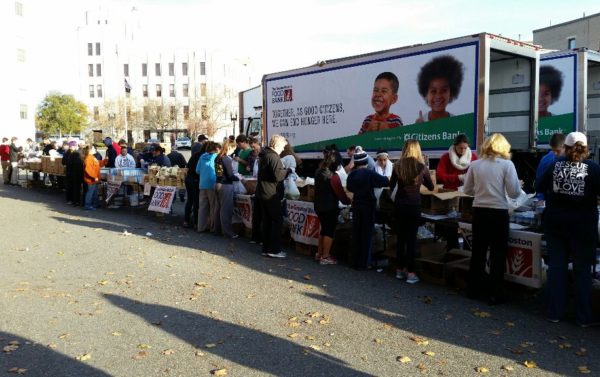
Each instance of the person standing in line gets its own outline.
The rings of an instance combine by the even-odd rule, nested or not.
[[[288,256],[281,248],[281,229],[283,222],[282,206],[281,203],[283,190],[277,186],[282,186],[288,172],[284,167],[279,156],[287,143],[286,139],[282,136],[277,134],[272,136],[268,147],[264,149],[264,153],[260,158],[259,163],[256,196],[263,218],[263,255],[275,258],[284,258]]]
[[[202,134],[198,136],[197,140],[198,141],[194,143],[191,149],[191,155],[193,155],[198,152],[199,152],[201,148],[208,140],[208,138],[203,134]]]
[[[421,200],[420,189],[422,184],[430,190],[434,189],[429,170],[424,164],[420,146],[417,140],[410,139],[405,142],[400,160],[395,163],[389,186],[391,190],[397,189],[394,201],[395,211],[394,215],[397,229],[397,263],[396,278],[404,280],[408,283],[413,284],[420,281],[415,271],[415,262],[417,234],[418,228],[421,222]]]
[[[238,173],[244,176],[252,176],[252,170],[254,161],[251,161],[251,157],[253,150],[249,145],[248,138],[244,135],[238,135],[235,141],[240,148],[239,153],[234,159],[238,164]]]
[[[18,162],[21,150],[21,147],[17,146],[17,142],[18,138],[13,136],[11,139],[11,143],[9,147],[9,159],[11,167],[10,183],[13,185],[18,185],[18,175],[19,173]]]
[[[327,152],[324,159],[315,174],[315,200],[314,207],[321,225],[318,244],[318,249],[315,258],[321,265],[330,265],[337,264],[337,260],[330,254],[338,221],[340,210],[338,202],[339,201],[348,206],[351,202],[342,187],[340,177],[336,172],[342,163],[341,155],[337,151],[333,150]]]
[[[83,148],[84,162],[84,184],[86,188],[85,191],[84,210],[93,210],[97,209],[99,205],[98,196],[98,184],[100,180],[100,168],[108,164],[108,157],[101,161],[98,161],[95,156],[96,151],[94,145],[88,145]]]
[[[350,159],[349,163],[345,166],[344,167],[345,172],[348,173],[353,169],[355,165],[354,163],[354,159],[353,157],[357,148],[360,148],[361,152],[362,151],[362,147],[353,145],[347,148],[347,154]],[[367,154],[367,165],[368,169],[373,170],[375,170],[376,166],[376,164],[374,160],[371,156]]]
[[[469,149],[469,141],[466,135],[460,134],[455,137],[452,145],[447,152],[442,155],[438,164],[436,172],[436,180],[440,183],[444,185],[444,189],[455,190],[463,184],[465,175],[471,163],[477,159],[477,154]]]
[[[543,175],[548,167],[552,165],[558,158],[564,155],[565,149],[564,143],[565,139],[565,135],[560,133],[556,133],[551,136],[550,143],[550,151],[541,159],[539,164],[536,170],[536,183],[541,180]],[[544,206],[544,193],[538,192],[536,196],[538,200],[543,202],[538,202],[538,206]]]
[[[505,299],[503,289],[505,262],[508,249],[509,225],[509,217],[507,195],[511,198],[517,198],[521,192],[521,187],[514,164],[510,160],[510,152],[511,146],[502,134],[494,133],[486,139],[481,147],[480,159],[473,162],[467,172],[464,182],[464,193],[474,196],[472,226],[472,257],[470,263],[468,282],[468,294],[470,298],[487,297],[489,303],[493,305],[502,303]],[[489,247],[490,253],[490,273],[487,279],[485,270],[487,251]]]
[[[374,192],[374,188],[382,188],[389,185],[389,179],[368,168],[368,154],[362,150],[362,147],[358,146],[354,149],[353,160],[354,168],[347,177],[347,190],[353,193],[352,205],[353,221],[352,225],[353,235],[353,246],[350,260],[355,269],[368,269],[371,265],[371,245],[374,228],[376,205],[376,198]]]
[[[8,142],[8,138],[4,137],[2,139],[2,143],[0,146],[0,161],[2,168],[3,183],[6,185],[10,184],[11,167],[10,160],[10,147]]]
[[[541,178],[536,183],[536,191],[544,193],[546,204],[542,219],[543,227],[548,249],[549,261],[548,277],[546,287],[547,315],[550,322],[560,322],[566,313],[567,301],[568,271],[569,260],[572,260],[575,277],[576,297],[576,323],[583,328],[593,325],[592,299],[592,266],[595,262],[598,233],[598,212],[597,203],[600,192],[600,166],[590,159],[586,136],[579,132],[570,132],[564,141],[565,156],[559,158],[545,170]]]
[[[240,179],[234,174],[232,166],[232,160],[229,156],[236,149],[236,143],[228,138],[224,143],[222,148],[215,161],[216,183],[216,191],[219,208],[218,217],[212,220],[220,223],[221,230],[224,236],[234,239],[239,237],[238,234],[234,233],[231,227],[234,207],[234,195],[233,182]]]
[[[187,164],[187,173],[185,179],[185,183],[187,194],[187,199],[185,207],[183,226],[192,228],[196,226],[198,222],[199,194],[199,175],[196,171],[200,157],[204,154],[208,145],[208,142],[204,142],[196,152],[192,154]]]
[[[67,192],[68,204],[72,204],[78,207],[81,203],[82,194],[83,174],[84,167],[83,166],[83,160],[79,151],[78,146],[76,141],[69,142],[70,150],[66,163],[66,176],[68,177],[67,184]]]
[[[260,206],[257,200],[256,195],[252,195],[252,233],[250,243],[257,244],[262,243],[262,215]],[[263,154],[262,147],[259,141],[256,137],[251,137],[249,140],[251,146],[253,150],[252,154],[252,158],[254,161],[253,172],[252,177],[257,178],[258,174],[258,170],[259,160]]]
[[[209,230],[216,235],[220,230],[220,224],[213,220],[217,218],[219,212],[217,196],[215,191],[216,181],[215,159],[220,151],[221,147],[219,143],[210,142],[205,153],[201,156],[197,165],[196,170],[199,176],[199,203],[198,226],[198,232],[204,232]]]
[[[69,205],[73,204],[73,199],[71,196],[72,190],[70,190],[71,184],[71,176],[69,168],[67,165],[70,155],[76,146],[76,142],[73,142],[74,146],[71,145],[71,142],[67,142],[67,148],[64,152],[62,156],[61,163],[64,168],[65,174],[64,178],[65,192],[66,201]]]

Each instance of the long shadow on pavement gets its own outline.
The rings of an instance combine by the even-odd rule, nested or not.
[[[194,346],[203,346],[207,344],[214,344],[214,348],[208,348],[203,351],[215,354],[243,366],[279,376],[370,376],[346,365],[341,361],[319,352],[307,349],[289,341],[258,331],[204,316],[200,314],[161,305],[143,303],[121,296],[109,294],[104,294],[105,298],[114,305],[140,317],[150,323],[166,317],[160,328]]]
[[[18,368],[13,371],[14,375],[38,376],[42,377],[53,376],[103,377],[111,375],[84,363],[70,358],[54,351],[48,347],[10,333],[0,331],[0,344],[4,347],[17,344],[18,348],[13,351],[7,352],[6,350],[0,354],[0,370],[4,371],[8,371],[13,368]],[[35,366],[35,369],[30,368],[29,366]],[[20,373],[17,371],[21,369]]]

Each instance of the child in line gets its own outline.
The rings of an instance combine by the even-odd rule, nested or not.
[[[353,222],[352,226],[353,242],[352,252],[350,260],[354,268],[359,269],[367,269],[371,264],[371,244],[374,227],[376,204],[376,198],[374,192],[374,188],[382,188],[388,186],[390,180],[385,176],[381,175],[367,168],[367,153],[362,150],[362,147],[357,146],[353,157],[354,161],[354,168],[347,177],[347,190],[353,193],[352,211],[353,215]]]
[[[404,126],[401,119],[398,115],[390,113],[390,108],[398,99],[398,94],[399,82],[397,76],[390,72],[383,72],[376,77],[372,93],[371,104],[376,113],[367,116],[363,122],[358,134],[362,134],[366,132],[372,132]]]
[[[453,57],[449,55],[444,55],[433,59],[422,67],[419,73],[417,81],[419,93],[431,109],[425,116],[422,111],[419,111],[419,116],[414,123],[420,123],[448,117],[452,115],[446,109],[447,105],[457,98],[460,92],[463,79],[463,64]]]

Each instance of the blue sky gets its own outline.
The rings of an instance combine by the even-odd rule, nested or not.
[[[521,1],[505,0],[501,2],[464,0],[445,1],[387,0],[305,0],[301,1],[269,0],[244,1],[212,0],[123,0],[119,1],[75,0],[30,0],[32,29],[32,45],[34,60],[46,74],[40,76],[34,91],[42,93],[52,90],[74,93],[77,88],[73,73],[77,69],[74,49],[77,42],[76,28],[84,19],[84,10],[98,5],[130,7],[134,5],[139,9],[146,35],[158,44],[170,47],[201,47],[218,48],[253,62],[258,78],[263,74],[310,65],[318,61],[392,48],[453,38],[481,32],[488,32],[526,41],[532,40],[532,30],[600,12],[600,3],[596,1],[580,0],[576,2],[548,0]],[[56,13],[58,9],[63,14],[59,17],[47,15]]]

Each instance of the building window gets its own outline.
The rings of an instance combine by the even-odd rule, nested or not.
[[[90,98],[94,98],[95,96],[94,85],[89,85],[89,96]]]
[[[102,85],[98,84],[96,87],[97,91],[97,96],[98,98],[102,98],[103,96]]]
[[[15,1],[15,14],[18,16],[23,16],[23,4],[21,2],[17,1]]]
[[[175,86],[174,84],[170,84],[169,87],[169,93],[170,97],[175,97]]]
[[[17,49],[17,61],[20,62],[25,62],[26,60],[26,51],[23,49],[19,49],[21,48]]]
[[[200,75],[206,75],[206,63],[204,62],[200,62]]]
[[[94,106],[93,111],[94,120],[99,120],[99,110],[98,106]]]
[[[148,86],[149,85],[145,84],[143,86],[143,97],[148,97]]]
[[[203,120],[207,120],[208,118],[208,109],[206,105],[202,105],[201,108],[201,116]]]
[[[129,64],[124,64],[124,75],[125,77],[129,77]]]
[[[96,51],[96,55],[100,55],[101,53],[101,46],[99,42],[96,42],[95,47]]]
[[[27,119],[28,107],[26,104],[21,104],[20,107],[20,119],[25,120]]]
[[[188,74],[188,63],[184,63],[186,62],[182,63],[182,75],[187,76]]]
[[[156,95],[157,97],[161,97],[162,95],[162,86],[161,84],[157,84],[156,87]]]
[[[169,76],[174,76],[175,72],[174,74],[174,63],[169,63]]]
[[[147,77],[147,63],[142,63],[142,75],[143,77]]]
[[[183,110],[184,120],[189,120],[189,107],[188,105],[184,105]]]
[[[161,67],[160,63],[155,63],[155,75],[157,76],[161,76]]]
[[[576,38],[574,37],[570,38],[568,38],[568,49],[575,49],[576,47]]]
[[[93,77],[94,76],[93,71],[94,73],[94,69],[93,64],[88,64],[88,75],[89,77]]]
[[[146,121],[149,119],[149,108],[148,106],[144,106],[143,109],[143,120]]]
[[[102,75],[101,64],[97,63],[99,64],[96,64],[96,75],[97,77],[101,77]]]
[[[91,43],[86,44],[88,45],[88,56],[92,56],[93,54],[93,44]]]
[[[205,83],[202,83],[200,88],[201,96],[206,96],[207,94],[207,87]]]
[[[176,118],[176,107],[174,106],[170,106],[170,118],[171,120],[175,120]]]
[[[188,97],[189,95],[189,88],[188,84],[183,84],[183,97]]]

